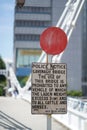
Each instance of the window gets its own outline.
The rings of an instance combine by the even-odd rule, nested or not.
[[[43,13],[50,14],[51,12],[51,7],[31,7],[25,6],[21,8],[16,7],[16,13]]]
[[[15,36],[15,40],[20,41],[39,41],[40,37],[40,35],[27,34],[26,35],[24,34],[16,34]]]
[[[41,54],[41,50],[37,49],[18,49],[17,52],[17,63],[16,61],[17,65],[16,64],[17,68],[26,67],[31,67],[32,62],[34,62],[38,61],[39,58]]]
[[[51,21],[37,21],[39,20],[35,21],[31,20],[32,21],[28,21],[16,20],[15,24],[16,24],[17,27],[47,27],[51,26]]]

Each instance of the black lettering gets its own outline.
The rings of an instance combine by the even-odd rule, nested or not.
[[[66,101],[60,101],[60,104],[66,104],[68,102]]]

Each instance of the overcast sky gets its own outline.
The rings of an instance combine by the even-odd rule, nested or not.
[[[0,4],[0,56],[5,59],[9,59],[13,60],[13,29],[14,15],[14,6],[15,0],[2,0]]]

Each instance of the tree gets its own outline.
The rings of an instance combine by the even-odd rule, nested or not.
[[[6,69],[6,66],[1,56],[0,57],[0,69]]]
[[[0,57],[0,69],[6,69],[6,66],[1,56]],[[6,80],[5,76],[1,75],[0,76],[0,82],[6,81]]]
[[[4,88],[6,85],[6,77],[4,75],[0,75],[0,96],[4,95]],[[0,69],[6,69],[6,66],[1,56],[0,57]]]

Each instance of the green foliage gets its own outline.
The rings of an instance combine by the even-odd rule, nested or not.
[[[6,69],[6,66],[1,56],[0,57],[0,69]]]
[[[5,91],[4,88],[6,85],[6,77],[4,75],[0,75],[0,96],[3,96]],[[5,63],[4,62],[2,58],[1,57],[0,55],[0,69],[6,69]]]
[[[3,94],[3,89],[0,85],[0,96],[4,95]]]
[[[18,79],[21,86],[22,87],[24,87],[28,79],[28,76],[24,76],[22,77],[17,77],[17,79]]]
[[[6,78],[4,76],[0,76],[0,96],[4,96],[5,94],[5,89],[4,89],[6,85]],[[2,79],[2,80],[1,81],[1,79]]]
[[[5,90],[3,84],[0,84],[0,96],[5,96]]]
[[[6,77],[4,75],[0,75],[0,84],[6,85]]]
[[[81,97],[82,95],[82,91],[78,91],[72,90],[67,92],[67,96],[74,96]]]
[[[0,96],[3,96],[4,91],[4,87],[0,85]]]

